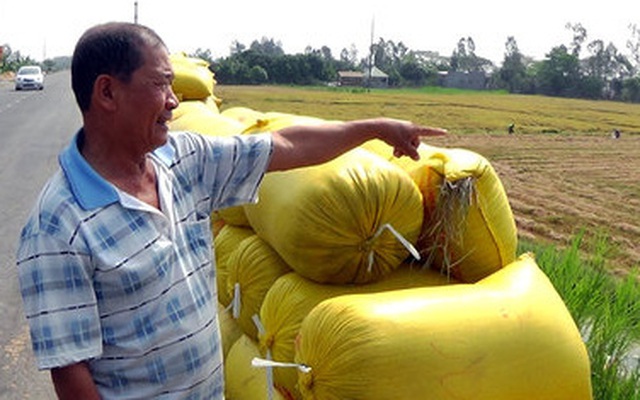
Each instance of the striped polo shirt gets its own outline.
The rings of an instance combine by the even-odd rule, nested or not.
[[[222,399],[224,390],[214,265],[209,217],[213,209],[257,201],[257,190],[266,170],[272,150],[271,136],[266,134],[231,137],[206,137],[183,132],[170,134],[168,143],[149,155],[156,172],[161,211],[121,191],[105,180],[84,160],[77,148],[81,130],[59,157],[61,168],[45,186],[21,234],[17,257],[20,288],[34,352],[41,370],[87,361],[103,398],[149,398]]]

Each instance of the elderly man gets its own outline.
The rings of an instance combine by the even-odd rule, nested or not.
[[[38,368],[49,369],[59,398],[87,399],[102,398],[155,398],[216,399],[224,397],[222,361],[215,286],[215,268],[210,247],[212,242],[208,218],[213,209],[255,201],[259,183],[267,171],[288,169],[325,162],[371,138],[380,138],[394,147],[396,155],[416,158],[421,136],[444,134],[442,130],[417,126],[407,122],[385,119],[363,120],[312,127],[291,127],[277,132],[229,138],[212,138],[184,132],[169,133],[167,124],[178,101],[171,88],[173,73],[166,46],[158,35],[146,26],[124,23],[111,23],[92,27],[79,40],[72,59],[72,86],[83,117],[83,126],[59,157],[60,169],[45,186],[22,233],[17,258],[21,290]]]

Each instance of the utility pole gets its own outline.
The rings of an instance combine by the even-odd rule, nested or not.
[[[138,1],[135,1],[134,4],[134,23],[137,24],[138,24]]]
[[[374,32],[375,16],[372,16],[371,30],[369,54],[368,72],[368,76],[366,85],[367,87],[367,91],[370,91],[371,85],[372,76],[373,60],[373,50]]]

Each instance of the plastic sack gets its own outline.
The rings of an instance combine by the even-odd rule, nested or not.
[[[238,107],[232,107],[221,110],[221,114],[229,118],[231,118],[237,121],[243,125],[243,132],[251,128],[260,128],[267,124],[264,113],[247,107],[236,106]]]
[[[213,96],[215,83],[214,74],[209,68],[209,63],[202,59],[192,57],[188,57],[185,53],[179,52],[170,55],[170,60],[174,73],[174,79],[172,84],[172,88],[175,94],[182,100],[202,100],[207,98]]]
[[[590,369],[588,354],[574,321],[551,283],[529,255],[524,256],[479,283],[339,297],[324,301],[314,308],[303,322],[297,342],[295,361],[311,368],[311,373],[299,373],[298,384],[304,399],[368,399],[495,400],[530,399],[563,400],[591,400]]]
[[[232,316],[230,310],[226,308],[218,302],[218,318],[220,329],[220,333],[223,352],[223,356],[225,359],[234,343],[243,335],[243,333],[240,327]]]
[[[229,352],[224,364],[225,372],[225,396],[226,400],[286,400],[274,386],[269,387],[267,377],[267,370],[263,368],[255,368],[251,366],[251,362],[254,357],[259,357],[259,352],[257,344],[244,334],[234,344]]]
[[[233,225],[226,225],[221,228],[219,232],[214,238],[213,244],[216,263],[216,282],[217,286],[218,300],[223,306],[227,307],[231,302],[232,297],[227,287],[228,269],[227,261],[229,257],[237,248],[241,241],[255,234],[253,230],[249,228],[232,226]]]
[[[326,121],[322,119],[314,117],[278,112],[265,112],[251,125],[245,128],[244,133],[273,132],[290,126],[313,125],[320,125],[326,123]]]
[[[352,285],[335,285],[319,284],[304,278],[296,273],[289,273],[278,279],[269,290],[260,309],[260,318],[264,331],[259,334],[260,349],[263,356],[279,362],[293,362],[295,353],[294,342],[303,320],[315,306],[325,300],[342,295],[360,293],[373,293],[408,288],[445,285],[456,283],[434,270],[411,267],[405,263],[380,281],[368,284]],[[295,369],[285,368],[274,368],[274,382],[295,397],[299,397],[296,388],[297,374]]]
[[[172,111],[172,120],[176,120],[180,118],[185,115],[195,113],[206,113],[211,112],[215,114],[220,114],[220,113],[214,100],[210,97],[203,100],[188,100],[180,101],[177,108]]]
[[[418,162],[406,157],[394,158],[384,143],[374,141],[363,147],[386,158],[407,172],[417,184],[422,194],[425,208],[423,230],[418,246],[425,261],[465,282],[476,282],[515,260],[517,247],[517,228],[505,190],[496,172],[487,159],[477,153],[463,149],[445,149],[421,144],[418,150],[421,158]]]
[[[266,175],[260,187],[258,203],[244,206],[248,220],[256,233],[272,246],[292,269],[310,279],[323,283],[363,283],[377,280],[396,268],[409,256],[412,245],[416,243],[422,224],[423,212],[421,195],[416,185],[404,171],[379,157],[363,150],[355,149],[325,164],[280,172],[273,172]]]
[[[179,115],[179,118],[173,118],[169,123],[170,129],[174,131],[188,131],[211,136],[228,136],[240,134],[243,128],[241,124],[234,120],[224,116],[209,109],[209,107],[202,103],[190,102],[190,109]]]
[[[277,279],[291,270],[278,254],[264,241],[255,234],[241,241],[227,259],[227,286],[228,296],[233,299],[232,313],[244,333],[256,341],[258,337],[257,327],[252,319],[254,315],[258,315],[266,293]]]

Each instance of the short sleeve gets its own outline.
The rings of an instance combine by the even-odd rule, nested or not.
[[[239,205],[256,201],[258,188],[265,174],[271,158],[273,147],[271,134],[266,133],[250,135],[241,135],[228,137],[199,135],[185,132],[173,132],[172,143],[176,151],[171,168],[184,192],[191,193],[197,187],[201,192],[198,198],[206,198],[209,203],[211,210]]]

